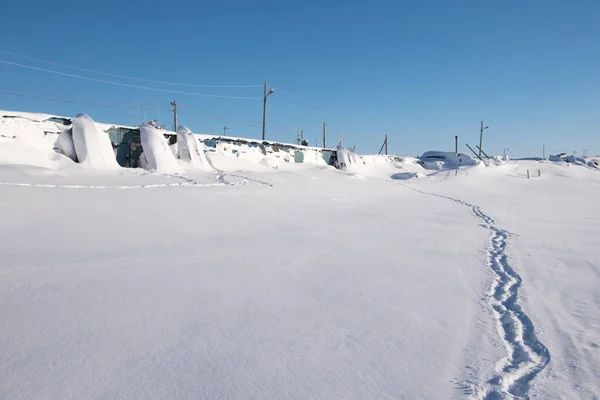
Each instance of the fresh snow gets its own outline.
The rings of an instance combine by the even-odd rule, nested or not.
[[[112,145],[107,134],[100,129],[90,117],[84,114],[80,114],[72,120],[72,138],[75,151],[79,163],[88,167],[96,169],[116,169],[120,168],[116,160]],[[62,147],[63,151],[66,148]]]
[[[550,161],[456,162],[456,153],[429,152],[417,158],[341,153],[355,169],[338,170],[326,165],[286,163],[282,154],[255,154],[252,148],[234,154],[224,147],[205,155],[213,169],[188,168],[180,149],[176,160],[159,130],[145,127],[153,170],[85,168],[55,150],[61,127],[44,136],[42,118],[0,120],[0,215],[4,229],[0,230],[0,399],[185,399],[196,398],[299,399],[393,399],[600,398],[600,250],[596,243],[600,233],[600,173],[589,158],[579,162]]]
[[[144,150],[143,155],[146,159],[147,165],[145,168],[151,171],[163,173],[180,173],[184,171],[178,162],[161,130],[149,124],[145,124],[140,129],[142,147]]]
[[[200,144],[191,131],[186,126],[179,126],[177,133],[177,144],[179,159],[189,164],[193,169],[211,169],[210,165],[209,165],[204,153],[204,146]]]

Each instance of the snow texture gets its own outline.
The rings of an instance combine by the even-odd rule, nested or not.
[[[189,129],[184,126],[180,126],[177,131],[177,138],[178,154],[180,159],[189,163],[191,167],[198,169],[203,169],[208,170],[212,169],[209,164],[206,158],[203,150],[203,146]]]
[[[84,114],[80,114],[72,120],[72,137],[74,147],[79,163],[87,167],[95,169],[119,169],[120,167],[117,162],[115,156],[110,140],[107,134],[97,127],[94,121],[88,116]]]
[[[360,172],[364,170],[364,163],[361,157],[354,150],[341,147],[337,147],[337,163],[336,167],[341,170],[351,172]]]
[[[141,169],[96,170],[82,167],[52,149],[61,129],[32,114],[30,119],[0,118],[0,218],[7,229],[0,230],[0,399],[188,399],[192,398],[351,399],[600,399],[600,249],[596,242],[600,234],[600,171],[586,158],[573,162],[541,160],[511,160],[501,164],[458,166],[451,156],[416,158],[342,153],[341,159],[360,172],[339,171],[329,166],[289,163],[279,154],[236,156],[227,149],[207,155],[215,170],[190,169],[181,174],[149,173]],[[147,153],[175,159],[158,130]],[[263,163],[278,163],[276,169]]]
[[[427,168],[439,169],[452,168],[463,166],[472,166],[479,165],[482,163],[468,154],[461,153],[434,151],[429,151],[424,153],[419,159],[424,163]]]
[[[145,124],[140,129],[142,146],[147,164],[145,168],[151,171],[168,174],[178,173],[182,173],[183,169],[179,164],[168,144],[167,140],[159,129],[149,124]]]
[[[60,133],[57,142],[58,147],[60,152],[72,160],[76,162],[78,161],[76,151],[74,145],[73,138],[72,129],[67,129]]]

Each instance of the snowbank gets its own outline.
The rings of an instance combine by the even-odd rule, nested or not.
[[[78,161],[76,151],[74,145],[73,138],[72,129],[67,129],[61,133],[58,138],[57,143],[57,150],[72,160],[76,162]]]
[[[340,147],[336,150],[337,158],[335,167],[344,171],[353,172],[357,173],[365,170],[365,166],[364,162],[361,157],[357,154],[355,150]]]
[[[428,151],[418,158],[422,161],[425,168],[432,169],[439,169],[454,168],[462,166],[476,166],[482,164],[480,161],[467,154],[463,153],[432,151]]]
[[[182,173],[183,169],[179,164],[174,156],[172,151],[162,133],[159,129],[151,125],[145,124],[140,129],[141,140],[145,158],[147,163],[143,168],[153,171],[163,173]]]
[[[114,152],[108,135],[96,126],[95,122],[86,114],[78,114],[72,121],[72,136],[75,151],[80,164],[96,169],[116,169],[120,168],[116,160]]]
[[[202,146],[194,136],[192,132],[186,126],[180,126],[177,131],[177,142],[179,159],[186,162],[189,162],[190,166],[197,169],[204,169],[208,170],[212,169],[205,156]]]
[[[52,169],[62,167],[70,162],[66,156],[56,153],[57,141],[62,131],[68,127],[49,121],[34,120],[32,114],[25,117],[14,115],[8,112],[0,111],[0,164],[14,164],[35,166]]]

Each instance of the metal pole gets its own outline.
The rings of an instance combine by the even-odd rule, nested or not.
[[[455,153],[458,154],[458,136],[455,136]]]
[[[262,140],[264,141],[266,138],[266,119],[267,99],[267,81],[265,81],[264,84],[264,90],[263,109],[263,113],[262,134]]]
[[[385,154],[388,155],[388,137],[386,133],[385,138]]]
[[[543,157],[544,161],[546,159],[545,144],[543,146]]]
[[[483,130],[483,126],[484,122],[482,121],[481,120],[480,137],[479,153],[480,157],[482,153],[482,144]]]
[[[326,124],[324,121],[323,126],[323,148],[326,148]]]
[[[223,130],[224,128],[224,136],[226,136],[226,131],[231,128],[228,128],[230,127],[224,126]]]

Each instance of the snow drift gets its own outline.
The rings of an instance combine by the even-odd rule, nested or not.
[[[145,124],[140,129],[140,131],[143,153],[147,163],[143,167],[148,170],[163,173],[182,173],[183,169],[179,164],[167,142],[160,130],[152,125]]]
[[[337,156],[336,163],[336,168],[346,171],[351,172],[359,172],[364,170],[364,163],[360,156],[356,152],[355,150],[340,147],[336,151]]]
[[[56,151],[57,141],[61,133],[66,127],[51,121],[43,121],[39,115],[38,120],[31,118],[36,115],[28,115],[24,117],[12,112],[0,111],[0,164],[10,164],[29,165],[52,169],[59,168],[70,163],[69,159]]]
[[[120,168],[116,160],[114,152],[108,135],[100,129],[88,115],[84,114],[80,114],[72,120],[72,136],[75,152],[80,164],[97,169],[116,169]]]
[[[425,168],[432,169],[439,169],[454,168],[462,166],[475,166],[481,164],[480,161],[467,154],[463,153],[432,151],[428,151],[419,157]]]
[[[212,169],[209,164],[201,147],[198,141],[190,130],[184,126],[180,126],[177,131],[177,142],[179,159],[188,162],[192,167],[200,169]]]
[[[57,142],[57,149],[64,155],[76,162],[78,161],[76,151],[74,145],[73,139],[72,128],[64,131],[59,135]]]

